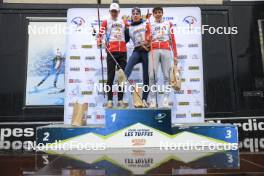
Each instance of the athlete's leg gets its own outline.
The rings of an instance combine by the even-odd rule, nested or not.
[[[125,68],[125,74],[128,79],[131,74],[134,66],[140,62],[140,53],[137,51],[133,51],[132,55],[131,55]]]
[[[113,91],[112,93],[113,89],[112,88],[115,75],[115,70],[116,64],[113,59],[109,53],[107,53],[107,86],[111,87],[110,88],[110,90],[108,90],[107,94],[108,98],[108,102],[109,100],[112,101],[113,99]]]
[[[170,72],[169,74],[171,67],[171,55],[170,50],[163,50],[161,55],[161,66],[163,74],[164,80],[164,86],[166,86],[166,88],[169,84],[169,76]],[[164,92],[163,103],[162,102],[163,106],[164,107],[169,107],[169,92],[167,91]]]
[[[142,63],[143,75],[143,85],[145,88],[146,90],[149,85],[149,79],[148,64],[149,60],[148,59],[148,52],[143,52],[145,51],[141,52]],[[144,88],[143,91],[143,100],[147,101],[147,99],[149,91],[144,91]]]
[[[171,57],[170,50],[165,50],[164,48],[161,52],[161,66],[163,74],[164,80],[164,85],[169,85],[169,75],[171,67]]]
[[[127,53],[120,53],[116,56],[114,57],[116,58],[118,63],[120,66],[122,70],[126,70],[125,69],[127,62]],[[119,88],[118,91],[118,101],[122,101],[123,100],[124,90],[123,91],[121,87],[117,87]]]
[[[45,82],[48,77],[52,74],[53,70],[50,70],[47,74],[37,85],[37,87],[38,87]]]
[[[61,72],[61,68],[57,69],[59,70],[56,70],[55,76],[54,83],[53,82],[54,87],[57,87],[57,82],[59,75]]]
[[[150,94],[151,104],[150,107],[154,106],[156,104],[155,97],[155,92],[152,90],[158,91],[152,87],[157,83],[157,76],[160,57],[160,53],[159,49],[155,49],[149,52],[149,62],[148,66],[149,78]]]

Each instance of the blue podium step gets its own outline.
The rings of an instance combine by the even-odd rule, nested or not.
[[[224,149],[228,150],[237,148],[238,138],[237,126],[226,124],[205,123],[201,124],[179,124],[171,125],[171,109],[165,109],[109,109],[106,110],[105,125],[101,126],[95,126],[75,127],[68,125],[52,125],[40,127],[37,128],[37,144],[46,147],[45,149],[52,150],[86,149],[89,150],[94,149],[103,150],[107,148],[129,148],[152,147],[157,147],[165,149],[176,149],[186,147],[211,147],[210,150],[220,150],[216,146],[220,146]],[[223,146],[227,146],[230,148],[223,148]],[[197,148],[189,148],[193,150]]]
[[[160,108],[158,109],[107,109],[106,112],[106,119],[105,124],[107,129],[114,131],[122,129],[128,126],[133,125],[137,123],[140,123],[151,127],[164,132],[166,133],[170,133],[171,129],[171,109],[162,109]]]

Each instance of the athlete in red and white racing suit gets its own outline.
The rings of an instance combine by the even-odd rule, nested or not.
[[[105,47],[107,47],[108,48],[107,53],[107,84],[110,88],[110,91],[107,92],[108,100],[107,105],[108,109],[113,107],[113,93],[112,88],[114,80],[116,68],[116,64],[109,52],[112,54],[122,69],[124,70],[127,62],[127,51],[125,37],[125,31],[128,24],[118,16],[120,12],[119,7],[119,5],[115,3],[112,3],[109,10],[110,14],[109,18],[102,21],[102,24],[99,33],[98,42],[97,40],[98,45],[102,45],[103,37],[105,40]],[[123,100],[123,91],[119,89],[118,94],[118,105],[119,107],[123,107],[125,106]]]
[[[154,22],[148,23],[147,29],[147,39],[151,44],[151,52],[149,52],[149,77],[150,87],[154,85],[157,78],[158,69],[160,62],[164,78],[164,84],[165,86],[169,85],[169,74],[171,67],[171,49],[173,53],[174,64],[177,64],[177,54],[176,43],[173,31],[173,24],[169,21],[165,21],[162,19],[163,15],[163,10],[160,6],[153,9],[153,15],[155,19]],[[150,91],[150,107],[155,109],[156,105],[155,94],[153,91]],[[163,107],[169,107],[169,92],[164,92],[164,97],[162,103]]]

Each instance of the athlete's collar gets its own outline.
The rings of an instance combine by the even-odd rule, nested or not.
[[[132,26],[138,25],[144,22],[143,21],[142,18],[140,21],[136,22],[132,22],[131,25]]]
[[[112,16],[110,16],[110,19],[114,21],[118,20],[118,17],[114,19],[113,20]]]
[[[161,23],[165,20],[162,19],[158,21],[155,19],[155,22],[160,23]]]

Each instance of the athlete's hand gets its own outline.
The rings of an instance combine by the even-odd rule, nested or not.
[[[99,37],[97,40],[97,47],[101,47],[102,45],[102,41]]]
[[[147,21],[151,16],[152,14],[151,12],[150,14],[148,9],[146,16]]]
[[[174,57],[174,65],[176,65],[177,67],[178,61],[177,57]]]
[[[144,45],[148,46],[149,44],[149,42],[145,40],[143,43]]]

